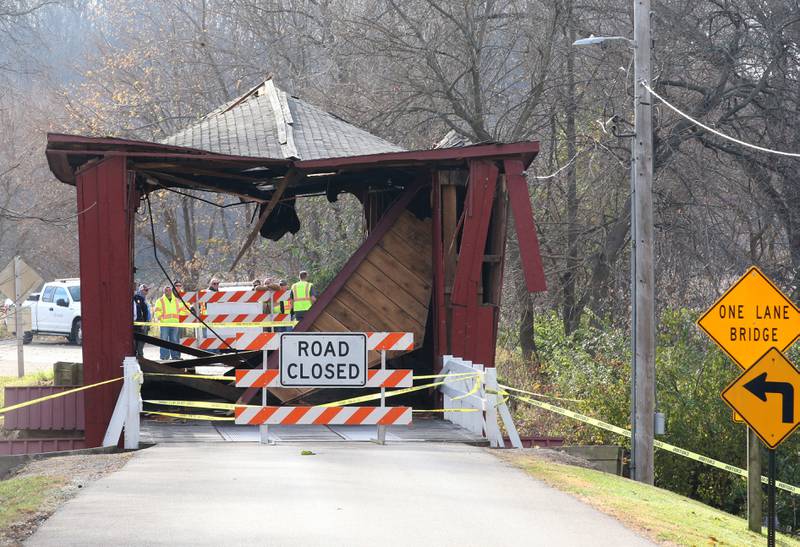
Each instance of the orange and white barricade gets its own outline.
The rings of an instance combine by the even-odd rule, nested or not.
[[[215,337],[203,337],[201,338],[189,337],[181,339],[181,344],[185,346],[205,350],[216,350],[233,349],[246,351],[261,350],[274,350],[278,349],[279,339],[279,333],[253,331],[248,332],[238,332],[233,335],[221,335],[222,339]]]
[[[386,370],[386,351],[408,351],[414,348],[413,334],[404,332],[332,333],[309,332],[305,333],[276,333],[281,337],[289,337],[280,341],[282,368],[284,354],[301,356],[300,347],[308,348],[327,339],[323,344],[337,344],[336,340],[355,339],[356,353],[366,367],[366,352],[370,350],[381,351],[381,368],[376,370],[366,370],[366,375],[359,371],[357,384],[341,384],[350,387],[381,388],[380,407],[316,406],[292,406],[280,407],[267,405],[267,389],[273,387],[343,387],[321,381],[321,375],[318,383],[306,382],[309,377],[300,375],[301,383],[296,383],[298,376],[291,376],[292,368],[300,368],[301,357],[290,357],[285,384],[280,379],[282,370],[266,369],[267,357],[265,352],[263,369],[257,370],[236,370],[236,387],[262,388],[262,406],[235,406],[235,424],[261,425],[261,443],[268,443],[267,426],[304,424],[321,425],[377,425],[377,442],[385,445],[386,425],[407,425],[411,423],[412,411],[411,407],[387,407],[385,403],[385,388],[410,387],[413,382],[413,370]],[[313,361],[313,368],[324,369],[319,361]],[[292,353],[293,342],[297,344],[298,352]],[[311,357],[323,353],[312,353]],[[346,352],[340,355],[354,355]],[[289,345],[283,347],[285,340]]]
[[[238,406],[235,410],[235,423],[250,425],[377,425],[381,426],[392,425],[409,425],[412,420],[412,407],[338,407],[306,406],[284,407],[274,406],[252,407]]]
[[[367,370],[368,378],[366,384],[362,387],[369,388],[400,388],[411,387],[413,384],[413,370],[407,369],[385,370]],[[236,387],[251,387],[260,388],[283,387],[280,382],[279,371],[276,369],[265,370],[261,369],[254,369],[252,370],[236,370]]]

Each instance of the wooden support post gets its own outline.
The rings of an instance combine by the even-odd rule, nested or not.
[[[634,406],[632,424],[632,466],[635,480],[652,485],[654,480],[655,358],[656,343],[655,332],[654,230],[652,189],[653,169],[652,101],[641,82],[650,83],[651,51],[652,38],[650,29],[651,9],[650,0],[634,0],[634,89],[635,111],[633,147],[633,170],[632,231],[634,286],[632,302],[632,323]]]
[[[437,373],[441,355],[448,352],[449,345],[447,338],[447,314],[445,300],[445,262],[443,250],[442,209],[440,175],[435,171],[432,175],[431,201],[432,211],[432,245],[433,283],[432,292],[434,327],[434,369]]]
[[[76,178],[78,218],[80,273],[81,277],[84,380],[86,385],[114,378],[119,375],[119,364],[133,352],[133,329],[131,313],[132,284],[132,248],[133,222],[138,201],[138,195],[126,172],[126,156],[115,156],[90,165],[79,172]],[[85,391],[85,425],[86,443],[88,447],[100,446],[109,423],[120,388],[117,382]]]

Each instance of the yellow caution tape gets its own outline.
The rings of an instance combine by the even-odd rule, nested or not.
[[[202,415],[164,412],[151,411],[145,411],[144,414],[165,416],[189,420],[221,421],[234,421],[235,417],[226,417]]]
[[[145,400],[142,402],[157,405],[199,408],[232,411],[237,406],[250,406],[248,405],[237,405],[233,403],[208,402],[206,401],[187,401],[165,400]]]
[[[346,399],[329,403],[318,405],[324,407],[330,407],[341,406],[382,399],[380,398],[383,396],[379,393],[368,395]],[[451,379],[398,390],[394,390],[385,394],[384,397],[387,398],[434,387],[460,380],[460,379]]]
[[[532,392],[500,384],[499,383],[499,387],[512,391],[529,395],[537,397],[558,400],[570,402],[582,402],[584,400],[567,398],[549,395],[537,393]]]
[[[195,329],[221,327],[219,328],[240,327],[294,327],[298,322],[296,321],[265,321],[261,322],[207,322],[206,324],[200,323],[174,323],[152,322],[134,322],[134,326],[173,327]]]
[[[473,382],[473,386],[470,391],[462,395],[453,398],[450,400],[460,400],[470,396],[477,392],[481,384],[480,379],[476,377]]]
[[[0,408],[0,415],[10,411],[22,408],[68,395],[74,393],[86,390],[103,385],[108,384],[122,380],[122,377],[118,377],[113,379],[69,390],[59,393],[42,397],[6,407]]]
[[[233,376],[211,375],[184,374],[176,373],[145,373],[145,376],[179,377],[182,378],[199,379],[214,380],[235,381],[236,378]]]
[[[631,432],[625,429],[579,413],[540,401],[516,395],[510,395],[515,398],[544,409],[618,434],[627,438],[631,438]],[[745,478],[748,476],[747,470],[692,452],[659,440],[654,440],[655,447],[719,469],[727,471]],[[776,487],[794,494],[800,494],[800,488],[781,481],[776,481]],[[762,483],[767,483],[767,477],[761,476]]]
[[[481,410],[474,408],[448,408],[446,409],[427,409],[429,410],[421,409],[413,409],[412,412],[415,413],[443,412],[477,412]]]
[[[211,375],[184,374],[178,373],[145,373],[146,376],[177,377],[195,379],[234,381],[236,378],[233,376]],[[480,373],[460,373],[456,374],[446,374],[422,376],[414,376],[413,380],[433,378],[454,378],[467,379],[475,376]]]
[[[468,377],[472,377],[481,374],[480,372],[476,371],[477,372],[455,373],[438,374],[428,375],[414,375],[413,378],[415,380],[430,379],[445,378]]]

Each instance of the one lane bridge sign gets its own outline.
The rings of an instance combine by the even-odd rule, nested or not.
[[[285,387],[364,387],[367,381],[367,336],[363,333],[326,333],[305,332],[301,333],[281,333],[279,365],[281,385]]]
[[[751,267],[696,323],[704,331],[743,369],[748,368],[772,346],[783,352],[800,336],[800,310],[756,267]]]
[[[744,372],[722,392],[722,398],[734,411],[740,415],[768,447],[774,449],[800,425],[800,373],[792,363],[776,348],[772,348],[751,367]]]

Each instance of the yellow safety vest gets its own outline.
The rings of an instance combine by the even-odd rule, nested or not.
[[[157,322],[166,323],[179,323],[179,301],[175,296],[170,300],[164,295],[156,301],[155,312],[155,318]]]
[[[309,310],[312,306],[311,291],[313,284],[303,281],[298,281],[292,285],[291,289],[292,293],[292,300],[291,306],[294,312],[301,312]]]
[[[273,314],[287,314],[291,313],[291,300],[286,300],[277,303],[273,308]]]

